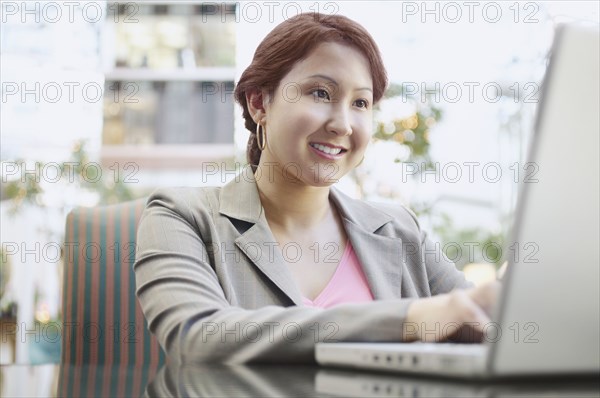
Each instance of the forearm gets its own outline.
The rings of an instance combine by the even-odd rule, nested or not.
[[[161,320],[153,323],[154,329],[169,357],[184,362],[217,362],[228,363],[257,362],[279,362],[314,363],[314,347],[317,342],[360,341],[401,341],[403,326],[409,304],[415,299],[398,299],[356,304],[343,304],[327,309],[321,309],[309,307],[291,307],[269,306],[254,310],[246,310],[235,307],[224,308],[210,313],[198,312],[198,317],[191,314],[177,314],[175,309],[172,314],[164,314]]]

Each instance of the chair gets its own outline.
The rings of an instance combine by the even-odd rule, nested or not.
[[[146,202],[145,198],[119,204],[92,208],[77,208],[68,214],[66,224],[62,302],[64,328],[61,355],[61,363],[80,365],[87,364],[131,366],[137,364],[157,368],[165,362],[165,356],[155,337],[149,331],[135,293],[135,279],[132,267],[135,257],[137,225]],[[77,384],[76,374],[74,379]]]

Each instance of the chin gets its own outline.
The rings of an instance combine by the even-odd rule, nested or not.
[[[313,167],[307,171],[311,173],[306,175],[305,181],[310,185],[318,187],[325,187],[330,186],[338,182],[347,172],[342,171],[340,166],[334,163],[330,163],[328,164],[319,164],[318,168]]]
[[[310,185],[314,187],[329,187],[335,184],[338,181],[312,181]]]

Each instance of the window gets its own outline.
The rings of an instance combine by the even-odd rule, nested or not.
[[[235,3],[187,4],[169,4],[111,3],[109,7],[105,37],[105,74],[103,144],[102,157],[104,163],[111,163],[125,156],[131,159],[131,154],[136,153],[144,159],[136,159],[148,166],[169,165],[168,158],[184,146],[198,165],[201,161],[232,156],[234,151],[234,104],[233,95],[235,68]],[[190,151],[190,146],[198,146],[198,151]]]

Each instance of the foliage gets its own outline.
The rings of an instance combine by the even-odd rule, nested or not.
[[[402,85],[391,84],[384,95],[384,100],[400,97],[403,103],[410,104],[414,109],[414,113],[407,117],[395,119],[387,123],[377,120],[373,141],[381,140],[398,143],[399,153],[409,151],[409,155],[403,159],[399,156],[393,160],[396,164],[402,161],[423,164],[412,177],[419,180],[421,171],[434,169],[434,164],[430,155],[430,134],[435,125],[439,123],[443,116],[442,110],[433,104],[430,97],[436,93],[432,91],[423,97],[407,94]],[[456,263],[457,267],[461,268],[468,263],[477,262],[490,262],[498,266],[502,259],[503,235],[499,233],[493,233],[477,228],[458,229],[448,214],[436,212],[434,204],[421,202],[412,202],[409,207],[420,217],[429,217],[434,220],[432,230],[439,238],[447,256]],[[361,191],[363,182],[358,174],[355,172],[351,174]],[[473,246],[478,250],[469,250]]]
[[[60,181],[88,192],[96,192],[99,196],[99,204],[107,204],[130,200],[135,198],[134,194],[124,183],[121,179],[116,180],[111,179],[112,174],[99,167],[88,167],[91,163],[83,141],[77,141],[74,145],[68,160],[58,164],[61,172]],[[42,207],[46,206],[41,199],[43,195],[47,191],[50,184],[45,184],[41,176],[47,163],[36,161],[33,164],[34,169],[23,174],[20,178],[11,180],[8,176],[2,175],[2,181],[7,181],[3,187],[2,200],[9,199],[11,204],[10,213],[16,214],[23,204],[31,204]],[[18,159],[14,163],[18,165],[23,165],[27,163],[24,159]]]
[[[16,315],[17,308],[13,297],[9,294],[4,294],[7,293],[6,288],[11,275],[11,264],[9,259],[6,253],[0,247],[0,318],[14,318]]]
[[[77,141],[74,146],[70,161],[77,165],[73,169],[72,174],[78,176],[77,182],[80,187],[89,191],[96,191],[99,195],[99,204],[112,204],[131,200],[137,197],[128,187],[121,178],[112,179],[113,173],[108,172],[106,169],[102,169],[101,175],[99,181],[95,182],[98,177],[97,175],[88,175],[92,173],[87,170],[98,170],[91,168],[85,168],[84,166],[90,163],[89,157],[85,149],[83,141]]]
[[[0,298],[3,297],[6,286],[6,284],[10,277],[11,271],[11,265],[9,260],[6,254],[0,246]]]
[[[409,103],[415,110],[414,114],[406,118],[402,118],[396,119],[387,124],[380,121],[377,123],[373,139],[375,140],[393,141],[408,148],[410,155],[406,161],[411,162],[424,162],[427,168],[433,167],[429,153],[430,145],[430,129],[442,119],[442,110],[434,105],[429,99],[430,95],[426,96],[424,99],[418,98],[414,95],[407,94],[402,86],[397,84],[391,84],[384,95],[384,100],[397,97],[401,97],[403,102]],[[397,163],[403,161],[398,157],[393,161]]]
[[[503,261],[504,234],[500,233],[493,233],[476,228],[457,229],[452,220],[446,213],[440,214],[441,221],[434,226],[433,230],[437,233],[444,244],[444,253],[450,259],[454,261],[458,268],[460,268],[469,263],[492,263],[498,267]]]

